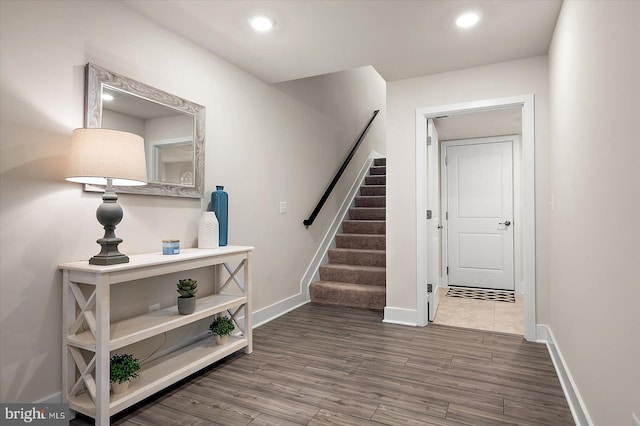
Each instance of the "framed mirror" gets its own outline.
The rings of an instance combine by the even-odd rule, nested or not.
[[[85,128],[106,128],[134,133],[143,137],[145,144],[148,185],[133,187],[116,187],[117,193],[128,193],[195,198],[202,198],[204,189],[204,150],[205,128],[205,107],[105,69],[89,62],[86,66],[85,104]],[[93,185],[86,185],[85,190],[102,192],[104,188]]]

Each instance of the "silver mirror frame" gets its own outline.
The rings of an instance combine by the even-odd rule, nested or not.
[[[149,183],[145,186],[129,187],[114,187],[118,193],[142,194],[151,195],[196,198],[202,198],[204,193],[204,153],[205,131],[205,107],[110,71],[91,63],[86,63],[85,104],[85,128],[100,128],[102,121],[102,88],[106,85],[127,93],[178,111],[193,116],[194,120],[194,186],[184,186],[165,183]],[[85,191],[104,191],[104,187],[93,185],[85,185]]]

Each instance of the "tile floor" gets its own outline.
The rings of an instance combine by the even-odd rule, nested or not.
[[[440,288],[439,304],[434,323],[438,324],[477,329],[495,331],[523,335],[523,300],[522,295],[516,295],[516,303],[470,299],[446,296],[448,288]]]

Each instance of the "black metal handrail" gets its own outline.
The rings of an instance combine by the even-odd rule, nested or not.
[[[373,121],[379,112],[379,110],[375,110],[371,118],[363,130],[339,169],[319,201],[308,219],[304,220],[303,224],[307,227],[311,226],[340,178],[354,155],[369,129]]]

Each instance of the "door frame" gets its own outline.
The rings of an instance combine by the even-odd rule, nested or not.
[[[434,321],[439,301],[440,276],[442,276],[441,263],[437,261],[442,252],[442,228],[440,224],[442,221],[441,210],[441,190],[440,183],[437,179],[436,182],[427,183],[427,202],[430,206],[432,223],[427,225],[426,238],[427,236],[427,246],[426,250],[427,256],[434,255],[436,259],[426,259],[424,260],[434,266],[435,273],[429,273],[428,267],[425,273],[426,281],[432,285],[432,293],[427,302],[427,313],[428,321]],[[427,121],[427,137],[429,141],[427,149],[427,163],[437,168],[439,174],[441,169],[440,158],[440,145],[438,132],[433,119],[429,118]]]
[[[519,135],[503,135],[505,136],[486,137],[440,141],[440,185],[441,183],[440,217],[445,217],[445,206],[448,200],[448,191],[446,173],[444,163],[445,151],[447,146],[453,146],[472,145],[505,142],[512,142],[513,200],[513,214],[512,218],[514,238],[513,243],[514,290],[520,294],[524,294],[522,279],[521,225],[521,169],[522,171],[521,143]],[[446,270],[448,257],[448,240],[447,236],[448,226],[447,222],[443,220],[442,224],[441,249],[442,253],[441,262],[442,271]],[[441,286],[448,286],[448,276],[444,273],[440,282]]]
[[[524,338],[529,341],[536,341],[536,307],[535,268],[536,264],[535,247],[535,167],[534,94],[491,99],[454,104],[420,108],[416,109],[415,123],[416,127],[415,151],[416,155],[416,241],[416,295],[417,325],[424,326],[428,324],[426,273],[428,264],[426,247],[427,239],[426,231],[427,189],[428,168],[427,161],[427,120],[443,116],[516,107],[522,107],[522,171],[522,195],[521,199],[522,211],[522,272],[524,296]]]

